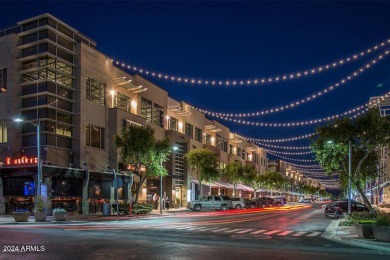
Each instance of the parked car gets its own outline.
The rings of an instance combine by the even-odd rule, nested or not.
[[[282,206],[286,204],[287,202],[286,203],[286,198],[282,196],[272,196],[274,197],[270,197],[274,200],[273,205],[278,206]]]
[[[207,196],[203,197],[199,200],[196,200],[188,202],[187,207],[188,208],[195,211],[200,211],[203,209],[212,209],[227,210],[233,208],[232,201],[230,197],[228,196],[210,195],[212,196]]]
[[[344,201],[336,201],[325,206],[324,213],[326,217],[331,217],[335,218],[343,216],[344,214],[348,212],[348,201],[342,200]],[[369,212],[369,208],[363,204],[358,202],[352,201],[351,204],[351,212]]]
[[[304,203],[309,204],[313,202],[311,198],[303,198],[299,200],[299,203]]]
[[[253,200],[252,203],[253,203],[253,207],[257,208],[274,206],[274,199],[269,197],[261,197],[263,198],[258,198]]]
[[[235,209],[241,209],[246,207],[246,204],[244,199],[240,197],[235,197],[237,198],[231,198],[232,202],[232,207]]]

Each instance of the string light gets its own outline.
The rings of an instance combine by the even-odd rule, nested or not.
[[[270,151],[273,153],[277,154],[288,155],[298,155],[296,156],[302,155],[313,154],[313,152],[312,151],[304,152],[282,152],[273,150],[265,149],[267,152]]]
[[[199,108],[192,106],[191,107],[201,112],[214,117],[218,116],[223,117],[247,117],[262,116],[266,115],[280,112],[300,106],[303,104],[313,101],[318,98],[327,94],[343,85],[347,82],[355,78],[356,78],[364,72],[371,68],[378,63],[378,61],[383,59],[385,56],[390,54],[390,50],[386,50],[385,52],[379,55],[375,58],[371,60],[363,66],[334,84],[329,86],[326,88],[299,100],[294,101],[289,104],[273,108],[253,112],[245,113],[223,113],[210,111]]]
[[[301,162],[315,162],[315,160],[309,159],[298,159],[286,157],[279,155],[278,156],[275,152],[275,154],[269,150],[265,150],[268,151],[266,152],[272,155],[277,156],[279,158],[281,158],[287,160]]]
[[[254,79],[232,80],[218,80],[202,79],[193,77],[177,76],[176,75],[153,71],[141,68],[138,66],[130,65],[118,60],[111,59],[112,62],[117,65],[122,67],[144,75],[177,83],[181,83],[194,85],[215,86],[239,86],[262,85],[281,82],[294,80],[324,72],[358,60],[363,57],[371,54],[381,49],[390,44],[390,38],[367,49],[344,58],[322,65],[303,70],[297,72],[282,74],[275,76],[265,76]]]
[[[315,135],[315,133],[309,133],[311,134],[307,134],[300,136],[287,138],[275,139],[262,139],[258,138],[254,139],[254,140],[262,142],[267,142],[276,143],[287,142],[294,141],[298,140],[305,139],[309,138]]]
[[[363,105],[347,111],[343,113],[330,116],[318,119],[314,119],[305,121],[295,122],[280,123],[260,122],[256,122],[224,117],[220,116],[214,116],[216,117],[223,120],[239,124],[254,126],[263,127],[298,127],[310,125],[317,124],[324,122],[333,120],[340,117],[347,115],[358,112],[356,115],[350,118],[354,118],[359,115],[368,111],[368,109],[369,108],[363,109],[369,105]],[[357,111],[364,109],[361,113]]]

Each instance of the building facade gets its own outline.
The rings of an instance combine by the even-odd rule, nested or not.
[[[191,108],[188,104],[172,99],[164,89],[138,75],[132,75],[97,49],[95,42],[50,14],[44,14],[19,22],[15,27],[0,31],[0,214],[9,213],[16,207],[27,207],[31,206],[37,183],[38,168],[41,168],[43,193],[52,201],[53,207],[62,206],[71,211],[81,211],[85,214],[100,212],[103,201],[113,203],[116,192],[121,202],[130,200],[137,185],[142,185],[138,200],[148,203],[160,186],[159,179],[149,178],[143,185],[135,178],[132,186],[129,172],[118,168],[122,161],[113,144],[114,136],[129,124],[153,126],[157,139],[168,137],[172,145],[178,148],[172,155],[166,165],[169,175],[163,179],[164,194],[171,197],[174,204],[184,206],[189,200],[198,198],[200,188],[192,173],[185,164],[184,154],[193,149],[206,148],[217,153],[220,169],[233,160],[255,165],[259,174],[265,172],[268,163],[266,151],[255,145],[240,139],[221,123],[207,118],[204,114]],[[253,190],[243,184],[240,188],[240,194],[234,194],[230,184],[222,182],[205,183],[205,189],[208,193],[248,196]],[[124,185],[116,191],[111,182],[116,175],[123,180]],[[22,118],[25,122],[15,123],[14,118]]]

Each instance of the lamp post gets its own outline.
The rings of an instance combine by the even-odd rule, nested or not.
[[[37,195],[41,195],[41,185],[42,179],[41,160],[41,151],[40,132],[40,119],[38,118],[36,124],[32,122],[28,121],[24,121],[24,120],[20,118],[17,118],[13,120],[16,122],[18,122],[29,123],[36,127],[37,137],[37,156],[38,160],[37,167],[37,181],[38,183],[36,191],[37,191]]]
[[[351,141],[349,139],[349,146],[348,165],[348,177],[349,175],[348,182],[348,214],[351,214],[351,167],[352,169],[351,165],[352,161]]]

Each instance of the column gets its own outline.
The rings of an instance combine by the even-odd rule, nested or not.
[[[51,212],[52,208],[52,177],[45,177],[43,181],[44,181],[44,184],[46,184],[47,190],[47,201],[49,206],[48,211],[49,212]]]
[[[115,191],[116,193],[114,186],[113,187],[113,182],[111,182],[110,187],[110,203],[109,201],[110,205],[110,214],[113,215],[113,208],[112,206],[115,202]]]
[[[88,194],[89,188],[88,190],[89,184],[89,171],[87,168],[85,171],[85,176],[83,179],[82,199],[82,214],[84,215],[88,215],[89,213],[89,201]]]

